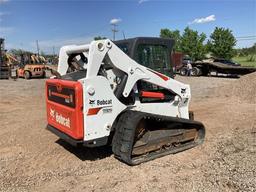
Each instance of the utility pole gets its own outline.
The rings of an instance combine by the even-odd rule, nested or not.
[[[122,31],[124,41],[126,39],[124,31]]]
[[[115,41],[115,33],[119,32],[118,31],[116,28],[118,25],[115,23],[110,24],[114,27],[112,28],[113,36],[113,41]]]
[[[39,57],[39,44],[37,39],[36,41],[37,51]]]
[[[53,56],[55,56],[55,46],[53,46]]]

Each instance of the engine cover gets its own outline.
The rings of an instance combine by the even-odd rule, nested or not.
[[[63,80],[57,79],[50,79],[46,81],[46,96],[47,118],[48,124],[74,139],[79,140],[83,139],[84,135],[83,110],[83,91],[82,86],[80,82]]]

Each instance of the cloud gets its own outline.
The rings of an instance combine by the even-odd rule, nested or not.
[[[139,0],[138,3],[141,4],[146,2],[150,0]]]
[[[10,0],[0,0],[0,4],[3,3],[5,3],[9,1]]]
[[[13,31],[13,27],[4,27],[0,26],[0,34],[2,34],[2,35],[7,33]]]
[[[215,15],[211,15],[203,18],[197,18],[195,19],[191,22],[188,24],[201,24],[215,21],[216,19]]]
[[[11,14],[8,12],[0,12],[0,23],[1,23],[0,28],[0,35],[5,35],[12,31],[13,31],[13,27],[11,27],[3,26],[1,22],[4,20],[3,19],[3,18],[6,14],[7,15]],[[5,2],[7,2],[7,0],[0,0],[0,3]]]
[[[7,12],[0,12],[0,22],[4,21],[3,20],[3,16],[11,14]],[[2,0],[0,0],[0,1],[1,1]]]
[[[3,26],[2,25],[0,22],[0,37],[4,37],[5,38],[10,34],[14,32],[14,28],[13,27]]]
[[[0,12],[0,18],[2,16],[9,15],[11,13],[9,12]]]
[[[117,24],[121,22],[123,20],[119,18],[114,18],[110,20],[110,24]]]

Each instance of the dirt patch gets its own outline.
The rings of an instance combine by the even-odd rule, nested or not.
[[[183,77],[176,77],[181,81],[191,85],[192,93],[191,109],[195,112],[195,118],[205,124],[206,130],[206,139],[204,144],[193,149],[174,155],[170,155],[133,167],[128,166],[115,159],[109,147],[104,147],[95,149],[75,148],[60,140],[56,136],[45,130],[46,122],[44,84],[45,80],[35,79],[29,81],[22,79],[15,81],[0,81],[0,119],[1,123],[0,134],[0,191],[112,191],[158,191],[256,191],[256,166],[255,162],[256,154],[255,146],[256,126],[255,118],[256,106],[254,102],[245,101],[243,96],[237,95],[238,92],[246,96],[250,88],[244,88],[246,78],[255,78],[246,76],[240,79],[233,79],[202,77],[195,78]],[[240,85],[241,91],[234,90],[231,94],[222,93],[231,87]]]
[[[255,72],[244,76],[232,83],[227,86],[226,86],[219,90],[221,91],[216,90],[216,94],[217,93],[220,95],[224,95],[227,97],[234,97],[238,99],[240,103],[244,102],[256,104],[256,72]]]

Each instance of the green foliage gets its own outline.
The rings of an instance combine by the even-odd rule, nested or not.
[[[255,42],[253,46],[247,48],[237,49],[237,55],[240,56],[246,56],[256,54],[256,44]]]
[[[180,32],[181,31],[177,30],[172,31],[166,28],[165,29],[161,29],[160,33],[160,37],[163,38],[170,38],[175,40],[175,44],[174,49],[176,51],[181,51],[180,43],[181,39]]]
[[[236,40],[232,33],[232,31],[228,29],[216,27],[214,31],[210,36],[210,40],[208,41],[207,46],[208,50],[212,53],[213,56],[219,58],[230,59],[235,56],[236,52],[235,53],[234,47],[236,44]]]
[[[199,34],[198,32],[193,30],[188,27],[186,27],[182,35],[181,40],[181,49],[183,53],[188,54],[191,58],[193,60],[200,60],[204,58],[206,53],[206,46],[202,43],[205,41],[206,37],[207,36],[203,33]]]
[[[34,54],[32,52],[23,50],[21,49],[12,49],[8,51],[10,52],[10,53],[14,55],[28,54]]]
[[[95,42],[96,40],[100,40],[107,39],[106,37],[105,37],[98,36],[94,37]]]
[[[253,55],[243,56],[237,56],[231,59],[234,61],[242,65],[243,66],[252,67],[256,67],[256,54],[251,54]]]
[[[46,56],[46,55],[43,50],[42,52],[41,50],[40,55],[42,56]]]
[[[249,55],[246,60],[248,62],[255,62],[256,61],[255,56],[256,55]]]

